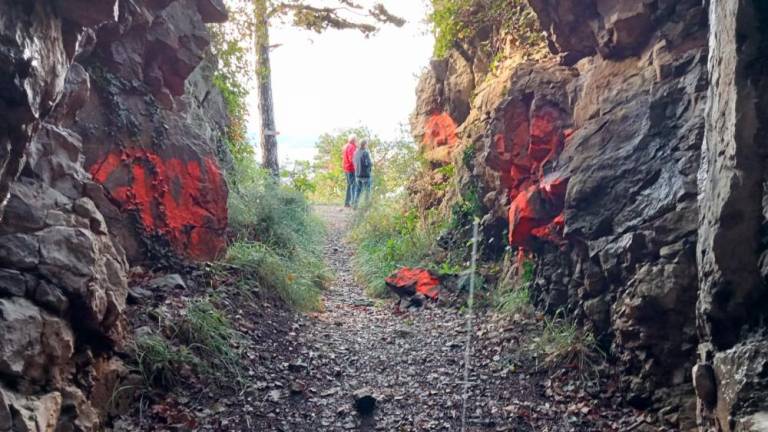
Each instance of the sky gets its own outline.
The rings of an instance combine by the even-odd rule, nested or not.
[[[384,3],[392,13],[404,18],[409,22],[403,27],[386,26],[367,39],[358,32],[332,30],[319,34],[282,25],[271,26],[271,45],[280,45],[271,52],[273,92],[280,158],[283,165],[290,161],[312,159],[315,153],[314,145],[320,135],[351,127],[366,126],[383,139],[395,139],[414,108],[416,100],[415,89],[422,70],[427,66],[432,53],[433,39],[425,22],[427,8],[425,0],[389,0]],[[258,147],[259,122],[257,93],[253,91],[249,99],[250,115],[248,130]]]

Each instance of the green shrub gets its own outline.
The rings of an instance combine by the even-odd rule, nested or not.
[[[436,57],[441,58],[445,57],[453,45],[455,41],[467,37],[470,29],[462,18],[462,14],[471,4],[471,0],[432,0],[433,11],[428,17],[433,26],[433,32],[435,36],[435,42],[434,53]]]
[[[476,217],[482,216],[483,212],[483,206],[479,196],[479,194],[476,183],[469,183],[469,186],[462,191],[460,200],[454,203],[451,210],[451,226],[455,228],[461,227],[472,221]]]
[[[383,280],[397,269],[404,266],[420,266],[427,257],[440,231],[445,226],[434,220],[421,220],[415,210],[407,210],[402,203],[408,200],[402,194],[387,199],[376,201],[369,210],[359,215],[350,234],[350,238],[359,248],[353,260],[358,276],[366,286],[369,294],[378,297],[386,296],[388,292]]]
[[[287,256],[295,254],[298,250],[317,247],[316,242],[322,235],[322,225],[317,218],[312,215],[310,206],[302,193],[292,188],[276,184],[267,172],[254,166],[240,165],[232,182],[237,186],[230,192],[229,207],[229,226],[236,240],[248,240],[263,243]]]
[[[246,164],[239,163],[231,181],[235,186],[229,196],[229,222],[232,241],[224,261],[240,269],[241,286],[251,286],[255,283],[265,289],[275,290],[285,301],[301,310],[309,310],[318,306],[320,301],[320,291],[328,277],[322,254],[323,239],[325,230],[319,218],[313,214],[310,206],[303,193],[288,186],[277,184],[266,171],[257,167],[254,162]]]
[[[539,26],[538,19],[526,0],[432,0],[432,10],[427,19],[431,23],[435,39],[434,55],[439,58],[445,57],[457,41],[461,43],[468,42],[481,28],[487,28],[497,33],[511,36],[516,45],[526,52],[534,53],[546,49],[546,39]]]

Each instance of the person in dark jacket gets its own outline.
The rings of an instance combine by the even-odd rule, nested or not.
[[[343,158],[342,165],[346,180],[347,180],[347,185],[345,201],[345,207],[350,207],[354,204],[355,190],[355,168],[353,160],[355,153],[357,150],[357,138],[353,135],[351,135],[347,143],[343,149]]]
[[[368,147],[368,141],[364,139],[360,141],[360,148],[356,150],[353,161],[354,161],[356,183],[355,188],[355,195],[353,207],[357,208],[361,195],[365,194],[365,200],[366,205],[370,201],[371,187],[371,176],[373,165],[372,159]]]

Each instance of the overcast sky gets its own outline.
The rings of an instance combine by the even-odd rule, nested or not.
[[[284,26],[274,26],[271,31],[271,44],[280,46],[272,51],[273,91],[281,163],[290,160],[312,159],[314,153],[314,145],[319,135],[348,127],[367,126],[384,139],[396,137],[401,123],[407,123],[408,117],[415,105],[415,89],[420,73],[428,64],[432,52],[433,40],[424,21],[426,14],[425,0],[390,0],[385,3],[391,12],[408,19],[408,24],[402,28],[386,27],[368,39],[353,31],[329,31],[320,35]],[[259,128],[256,93],[250,96],[251,118],[248,130],[257,138]]]

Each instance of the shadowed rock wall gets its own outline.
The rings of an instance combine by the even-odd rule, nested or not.
[[[502,253],[519,254],[520,259],[503,260],[513,264],[530,255],[537,266],[532,287],[535,304],[550,312],[565,310],[594,332],[624,371],[622,382],[629,404],[664,409],[661,420],[677,430],[697,430],[691,371],[698,358],[697,346],[715,379],[743,389],[743,403],[754,407],[763,381],[746,378],[736,384],[720,375],[727,369],[740,368],[742,376],[759,374],[763,366],[746,367],[745,357],[765,363],[765,350],[761,343],[738,344],[745,324],[759,322],[764,297],[762,265],[764,154],[755,138],[761,130],[763,75],[759,55],[762,42],[758,29],[737,32],[757,41],[737,45],[736,26],[708,29],[708,15],[735,17],[735,2],[594,0],[586,1],[530,0],[550,40],[551,60],[536,62],[509,61],[496,66],[493,73],[473,67],[472,62],[454,53],[442,63],[466,62],[446,68],[435,62],[420,82],[418,108],[413,118],[414,133],[435,165],[453,163],[457,168],[459,190],[445,196],[448,205],[475,189],[484,213],[482,224],[486,259],[502,261]],[[718,52],[708,65],[714,79],[724,66],[736,68],[738,50],[753,52],[739,66],[743,72],[730,72],[709,85],[707,63],[710,52]],[[452,117],[454,126],[433,128],[450,122],[430,120],[436,115]],[[456,109],[456,100],[469,100],[469,114]],[[455,140],[429,140],[445,136],[450,129],[457,131]],[[725,353],[714,354],[725,349],[740,349],[741,359]],[[744,89],[728,87],[741,73]],[[724,148],[720,140],[727,134],[735,135]],[[734,96],[740,91],[745,93],[734,109]],[[745,15],[759,21],[760,13],[749,12]],[[718,390],[720,404],[729,390]],[[728,397],[728,411],[737,412]],[[448,148],[436,155],[433,148]]]
[[[221,96],[210,86],[212,67],[202,66],[209,41],[204,23],[226,19],[222,3],[216,0],[112,1],[0,0],[0,251],[0,431],[102,430],[102,423],[109,411],[124,409],[130,397],[115,396],[116,386],[128,372],[114,353],[123,347],[128,265],[166,254],[198,259],[213,258],[223,250],[227,191],[216,156],[221,153],[222,136],[227,120]]]
[[[702,166],[699,178],[700,207],[698,236],[699,290],[697,317],[699,336],[699,363],[694,370],[694,383],[699,399],[699,414],[707,431],[755,431],[768,429],[768,336],[765,319],[768,314],[768,251],[766,236],[768,201],[766,197],[766,130],[768,122],[768,61],[765,57],[768,47],[768,32],[763,25],[768,17],[768,5],[761,1],[741,0],[731,2],[713,1],[710,5],[711,22],[709,67],[710,79],[706,134],[702,152]]]

